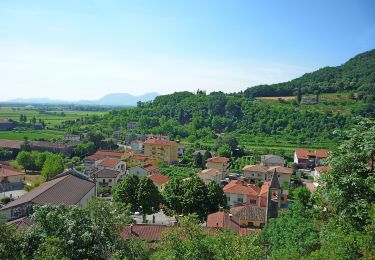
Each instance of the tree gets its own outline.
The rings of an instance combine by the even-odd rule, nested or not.
[[[57,154],[51,154],[53,153],[46,155],[46,159],[43,165],[42,171],[41,174],[46,180],[50,179],[63,172],[64,168],[64,164],[63,160],[61,156]]]
[[[182,202],[184,194],[183,183],[182,179],[176,178],[172,178],[165,186],[163,194],[162,194],[164,199],[165,209],[165,213],[170,216],[182,214],[183,206]]]
[[[195,167],[203,169],[202,168],[204,167],[204,163],[202,154],[199,152],[198,151],[194,158],[194,165]]]
[[[206,150],[203,156],[203,161],[205,162],[210,158],[213,156],[211,155],[210,151]]]
[[[144,216],[148,214],[152,214],[158,212],[160,209],[160,205],[162,201],[162,197],[158,189],[154,184],[151,179],[150,179],[146,177],[141,177],[137,188],[137,197],[138,203],[141,209],[141,211]]]
[[[195,176],[188,180],[184,181],[183,186],[184,194],[182,200],[182,207],[183,207],[182,211],[184,215],[195,213],[198,217],[202,219],[206,217],[208,212],[207,205],[207,188],[201,179]]]
[[[41,170],[42,169],[45,162],[47,158],[51,153],[48,152],[38,153],[36,160],[35,158],[35,165],[38,170]]]
[[[0,255],[2,259],[18,259],[20,258],[19,254],[20,250],[19,243],[20,245],[19,237],[13,225],[9,225],[6,220],[1,217],[3,216],[0,216]]]
[[[299,201],[306,207],[310,200],[311,194],[309,190],[304,186],[302,186],[293,190],[293,195],[295,199],[295,200]]]
[[[230,158],[231,156],[231,150],[229,145],[227,144],[224,145],[220,147],[219,147],[217,151],[218,155]]]
[[[16,159],[17,163],[23,167],[25,171],[33,169],[34,165],[34,161],[32,157],[30,152],[25,151],[21,151],[17,156]]]
[[[374,172],[374,168],[371,164],[375,155],[375,122],[372,120],[362,119],[356,127],[346,133],[348,139],[339,146],[337,150],[331,153],[328,162],[332,170],[324,174],[321,179],[322,185],[322,192],[328,196],[330,208],[335,212],[342,223],[350,223],[358,229],[362,229],[369,219],[369,213],[372,206],[375,202],[375,192],[374,185],[375,181]]]
[[[74,206],[68,207],[47,205],[34,207],[34,212],[32,216],[33,225],[23,233],[22,251],[23,259],[104,259],[112,259],[111,257],[115,255],[121,260],[130,256],[129,250],[129,243],[122,241],[118,234],[121,230],[124,224],[129,224],[132,220],[128,210],[116,204],[112,204],[104,200],[97,199],[93,201],[85,208]]]
[[[116,202],[120,202],[125,204],[130,205],[132,211],[134,212],[139,210],[138,197],[138,191],[139,181],[140,181],[138,176],[134,174],[129,174],[131,175],[128,175],[123,179],[119,182],[117,184],[113,189],[112,191],[113,197]]]
[[[214,181],[213,181],[208,184],[207,189],[207,207],[208,213],[213,213],[219,211],[220,206],[221,207],[226,207],[227,205],[227,198],[224,193],[222,188]]]
[[[266,227],[262,230],[261,237],[262,243],[268,246],[270,258],[273,259],[284,259],[285,257],[295,259],[300,259],[308,255],[319,247],[319,231],[312,221],[310,212],[305,210],[305,208],[301,203],[297,201],[284,212],[282,212],[278,218],[270,220]]]
[[[300,104],[301,104],[302,98],[301,86],[299,84],[298,88],[297,97],[297,103]]]

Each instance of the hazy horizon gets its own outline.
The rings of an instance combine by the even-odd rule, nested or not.
[[[213,2],[191,1],[187,2],[165,1],[160,2],[146,1],[89,0],[56,2],[52,1],[23,1],[0,1],[0,84],[2,91],[0,101],[22,98],[46,98],[70,101],[98,99],[110,93],[127,93],[137,96],[151,92],[166,94],[178,91],[203,89],[207,91],[237,92],[256,85],[285,82],[326,66],[338,66],[358,54],[375,48],[375,17],[371,10],[375,10],[375,3],[369,0],[357,1],[327,1],[301,2],[296,0],[278,1],[267,4],[261,1],[217,1]]]

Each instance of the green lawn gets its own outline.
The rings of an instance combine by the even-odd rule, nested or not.
[[[64,131],[50,130],[28,130],[24,131],[0,131],[0,139],[17,140],[23,140],[26,136],[29,140],[42,139],[40,138],[47,139],[54,139],[63,138],[63,137],[65,133]]]

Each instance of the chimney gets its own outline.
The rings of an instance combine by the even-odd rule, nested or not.
[[[233,214],[230,213],[229,216],[230,219],[232,219]]]
[[[133,231],[133,224],[131,224],[130,227],[130,232],[132,235]]]

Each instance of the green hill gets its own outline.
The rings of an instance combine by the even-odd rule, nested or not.
[[[371,50],[360,54],[356,56],[340,66],[334,67],[325,67],[314,72],[305,74],[299,78],[283,83],[268,85],[261,85],[249,88],[244,91],[245,96],[250,97],[290,96],[297,94],[297,90],[300,86],[302,94],[312,94],[317,92],[324,93],[351,92],[358,95],[358,98],[367,102],[375,102],[375,50]]]
[[[334,147],[341,140],[340,131],[352,126],[356,115],[374,117],[375,111],[372,93],[374,89],[375,66],[371,66],[375,59],[375,51],[370,51],[357,56],[341,66],[333,68],[324,68],[315,72],[307,74],[290,82],[266,86],[259,86],[248,89],[244,92],[228,94],[217,92],[207,94],[203,91],[192,92],[180,92],[156,97],[153,102],[139,102],[137,108],[129,108],[118,111],[112,111],[97,124],[97,129],[105,133],[110,133],[117,129],[125,129],[128,121],[139,121],[139,128],[135,131],[143,133],[161,133],[186,142],[201,144],[212,144],[222,132],[235,137],[244,145],[254,147],[265,147],[291,149],[298,146],[311,147]],[[279,96],[293,96],[295,86],[303,86],[303,99],[312,95],[314,86],[319,86],[320,91],[319,102],[315,103],[299,105],[293,97],[286,100],[277,98]],[[265,90],[269,91],[269,95],[276,98],[256,99],[252,97],[267,96]]]

